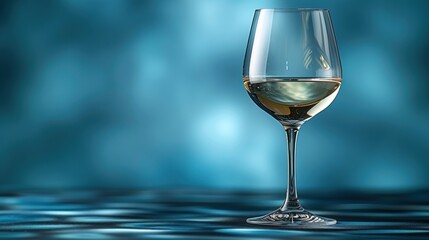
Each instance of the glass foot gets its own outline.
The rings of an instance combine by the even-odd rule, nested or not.
[[[247,222],[251,224],[264,225],[278,226],[285,227],[294,227],[299,228],[324,226],[336,224],[336,220],[315,215],[303,209],[297,210],[283,210],[279,209],[275,211],[263,216],[250,218],[247,219]]]

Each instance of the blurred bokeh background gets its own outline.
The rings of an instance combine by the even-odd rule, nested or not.
[[[299,189],[340,190],[396,190],[429,188],[428,74],[429,36],[427,17],[429,2],[377,0],[345,1],[196,0],[104,1],[59,0],[55,1],[0,1],[0,189],[38,188],[196,188],[237,189],[283,189],[286,181],[286,140],[281,126],[252,102],[242,87],[242,63],[253,13],[255,8],[312,7],[330,8],[343,65],[343,86],[337,98],[331,106],[303,126],[298,143],[298,185]]]

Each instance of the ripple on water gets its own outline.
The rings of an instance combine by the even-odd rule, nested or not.
[[[302,236],[314,234],[312,233],[307,231],[301,230],[292,230],[276,229],[272,229],[250,228],[223,228],[225,229],[220,229],[214,230],[217,232],[229,234],[240,235],[245,236],[243,235],[250,236]]]
[[[350,231],[352,233],[356,233],[360,235],[420,235],[424,234],[427,236],[428,233],[429,235],[429,230],[409,229],[366,229],[368,230]]]
[[[74,232],[72,233],[63,233],[54,235],[55,238],[66,239],[112,239],[115,237],[104,234],[89,232]]]
[[[86,209],[91,206],[86,206],[82,204],[64,204],[56,203],[54,204],[21,204],[14,206],[14,209],[21,210],[79,210]]]
[[[170,232],[169,230],[151,229],[142,229],[126,228],[122,228],[118,227],[116,228],[105,228],[93,229],[92,231],[100,233],[111,234],[136,234],[155,233],[166,233]]]
[[[0,232],[0,238],[7,239],[11,239],[28,238],[35,238],[37,235],[35,233],[23,232]]]
[[[54,216],[83,216],[87,215],[102,216],[123,216],[129,214],[133,214],[140,213],[139,211],[124,209],[88,209],[86,210],[47,210],[37,211],[38,213],[43,214]]]
[[[0,230],[22,230],[26,231],[37,230],[54,230],[59,229],[76,228],[80,228],[84,227],[84,225],[72,224],[22,224],[18,225],[8,225],[0,226]]]
[[[68,218],[68,221],[72,222],[91,223],[101,223],[105,222],[109,223],[118,222],[125,222],[136,221],[133,219],[128,219],[115,217],[91,216],[79,216],[75,217],[72,217]]]
[[[138,223],[130,223],[122,224],[121,226],[123,227],[135,229],[142,229],[157,230],[173,232],[188,232],[206,230],[215,227],[210,225],[202,223],[201,224],[195,223],[188,224],[183,222],[142,222]]]
[[[6,213],[0,214],[0,226],[3,224],[26,223],[24,222],[40,222],[51,221],[55,220],[55,218],[45,215],[26,213],[18,213],[8,212],[10,213]]]

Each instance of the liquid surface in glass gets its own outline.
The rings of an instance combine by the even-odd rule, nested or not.
[[[252,78],[244,77],[244,86],[254,102],[265,111],[285,125],[299,125],[319,113],[332,103],[340,88],[341,82],[341,78],[272,78],[268,77],[264,78]]]

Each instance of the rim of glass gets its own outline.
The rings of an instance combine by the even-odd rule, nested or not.
[[[329,11],[329,9],[325,8],[260,8],[255,10],[259,12],[262,11],[266,11],[283,12],[297,12],[314,11]]]

